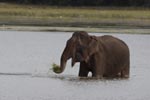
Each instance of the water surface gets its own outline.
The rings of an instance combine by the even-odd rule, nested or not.
[[[71,66],[70,60],[68,61],[65,72],[59,75],[57,75],[51,71],[51,66],[54,62],[59,64],[60,57],[63,50],[65,46],[67,40],[71,37],[72,33],[68,32],[32,32],[10,31],[0,31],[0,100],[150,100],[150,78],[149,80],[150,73],[150,61],[149,63],[150,55],[150,35],[140,35],[118,34],[109,34],[119,38],[125,41],[128,45],[130,49],[131,67],[131,74],[129,79],[104,79],[100,80],[92,79],[79,79],[78,76],[79,64],[76,64],[72,69]],[[103,35],[106,33],[90,33],[93,35]]]

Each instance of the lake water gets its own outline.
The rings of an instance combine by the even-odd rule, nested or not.
[[[61,54],[65,46],[67,40],[71,37],[72,33],[70,32],[33,32],[11,31],[0,31],[0,100],[149,100],[150,98],[150,61],[149,63],[150,57],[150,35],[146,35],[114,34],[109,34],[119,38],[125,41],[128,45],[130,49],[131,67],[131,74],[129,79],[109,79],[111,80],[104,79],[100,80],[88,79],[78,79],[79,64],[76,64],[72,69],[70,61],[68,61],[65,72],[61,74],[57,75],[51,71],[53,62],[59,64]],[[93,35],[103,35],[106,33],[90,33]]]

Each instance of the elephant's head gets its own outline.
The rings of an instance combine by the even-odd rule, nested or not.
[[[92,36],[89,36],[87,32],[83,31],[76,31],[78,32],[74,32],[72,36],[67,42],[66,46],[62,54],[60,64],[60,72],[57,73],[62,73],[64,71],[66,64],[67,60],[71,58],[72,58],[72,65],[73,67],[76,62],[81,62],[83,61],[88,62],[89,58],[93,53],[97,52],[98,48],[98,43],[96,37]]]

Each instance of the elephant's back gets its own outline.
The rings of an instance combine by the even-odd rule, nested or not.
[[[128,49],[128,47],[126,43],[122,40],[116,37],[109,35],[106,35],[98,37],[102,42],[105,46],[106,45],[113,47],[114,46],[120,47],[118,46],[125,47]]]
[[[104,50],[106,53],[107,59],[111,59],[109,60],[115,59],[120,62],[122,62],[126,59],[127,60],[129,60],[129,54],[130,56],[129,52],[129,49],[126,43],[122,40],[112,36],[108,35],[104,35],[104,36],[99,37],[101,42],[102,42],[104,49]]]

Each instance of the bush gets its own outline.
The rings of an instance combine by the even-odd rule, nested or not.
[[[145,7],[150,7],[150,0],[3,0],[4,3],[4,1],[9,2],[14,2],[24,4],[37,4],[48,5],[63,6],[132,6],[143,7],[147,6]]]

